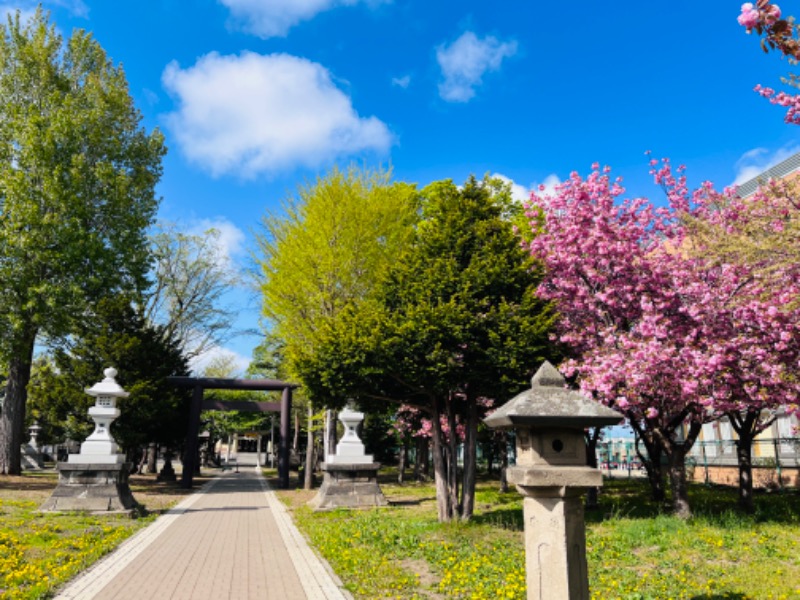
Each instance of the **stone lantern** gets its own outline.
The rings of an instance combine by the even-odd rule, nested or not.
[[[336,448],[336,452],[326,457],[326,462],[321,466],[324,473],[323,482],[317,494],[308,504],[316,510],[326,510],[338,508],[361,508],[383,506],[388,504],[376,479],[381,464],[374,461],[374,456],[365,454],[365,447],[357,433],[358,426],[364,419],[364,414],[347,407],[339,413],[339,419],[346,429]]]
[[[21,458],[23,466],[26,470],[38,470],[42,469],[44,465],[38,445],[38,436],[42,428],[38,424],[36,421],[29,427],[30,438],[27,444],[23,445]]]
[[[80,453],[69,455],[68,463],[113,464],[121,464],[125,462],[125,455],[118,454],[118,446],[111,435],[110,428],[113,421],[120,416],[120,411],[116,406],[117,399],[130,396],[115,380],[117,373],[115,368],[107,368],[104,372],[105,378],[84,392],[96,398],[95,405],[89,408],[88,413],[95,423],[95,428],[91,435],[81,444]]]
[[[117,371],[111,367],[104,371],[105,379],[84,391],[97,399],[88,412],[95,423],[95,430],[81,445],[79,453],[69,455],[68,460],[57,464],[59,483],[50,496],[39,509],[45,511],[131,512],[137,506],[130,489],[128,480],[131,464],[125,462],[125,455],[118,453],[118,447],[110,432],[111,423],[121,414],[116,405],[117,399],[127,397],[128,393],[119,386],[115,379]]]
[[[586,428],[619,424],[623,418],[620,414],[565,387],[565,379],[553,365],[546,361],[533,377],[531,389],[522,392],[484,420],[489,427],[512,429],[516,432],[517,465],[508,469],[507,476],[523,496],[526,557],[527,598],[539,600],[589,600],[583,504],[582,497],[586,489],[603,485],[601,471],[587,465],[586,447],[584,433]]]

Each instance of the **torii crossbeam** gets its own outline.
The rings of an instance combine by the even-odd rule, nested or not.
[[[194,472],[197,466],[198,439],[200,426],[200,415],[203,409],[243,410],[242,402],[225,402],[203,403],[203,393],[205,389],[251,390],[252,391],[282,391],[281,404],[256,402],[249,403],[248,410],[259,412],[280,412],[280,436],[278,458],[278,472],[280,489],[289,488],[289,425],[293,390],[299,385],[278,380],[256,379],[229,379],[197,377],[167,377],[168,382],[179,387],[189,387],[193,389],[192,403],[187,438],[187,446],[180,486],[188,489],[192,488]]]

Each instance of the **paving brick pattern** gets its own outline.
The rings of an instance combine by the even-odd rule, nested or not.
[[[228,472],[208,484],[144,530],[121,545],[119,549],[70,584],[57,596],[57,600],[216,600],[235,599],[296,600],[336,600],[349,598],[327,566],[310,549],[292,523],[285,509],[257,470],[243,469],[238,473]]]

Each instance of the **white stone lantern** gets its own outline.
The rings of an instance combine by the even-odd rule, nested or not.
[[[113,421],[120,416],[120,411],[116,406],[117,399],[130,396],[115,380],[117,373],[115,368],[107,368],[104,372],[105,378],[100,382],[85,390],[87,394],[96,398],[95,405],[91,407],[88,412],[95,423],[95,428],[91,435],[81,444],[80,453],[69,456],[68,462],[80,464],[121,464],[125,462],[125,456],[118,453],[118,446],[111,435],[110,428]]]
[[[33,449],[38,451],[38,436],[42,428],[39,426],[38,422],[34,421],[34,423],[29,427],[30,439],[28,443]]]
[[[618,424],[623,418],[619,413],[566,388],[565,379],[554,366],[545,361],[532,379],[531,389],[524,391],[483,420],[491,428],[513,429],[516,434],[517,463],[507,471],[508,479],[524,497],[523,501],[526,553],[527,598],[531,600],[589,600],[584,518],[582,496],[587,488],[602,486],[602,472],[588,466],[584,433],[586,428]]]
[[[327,463],[332,464],[369,464],[374,462],[373,455],[366,455],[364,445],[361,441],[357,433],[357,427],[364,419],[364,413],[355,411],[349,407],[347,407],[339,412],[339,420],[344,425],[345,431],[341,439],[337,444],[336,449],[336,454],[327,457]]]

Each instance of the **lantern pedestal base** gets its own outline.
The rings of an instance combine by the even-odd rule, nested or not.
[[[80,464],[61,462],[57,466],[59,474],[59,483],[50,496],[40,507],[40,511],[81,511],[95,513],[130,513],[137,505],[130,489],[128,480],[131,463],[117,464],[88,463]]]
[[[315,511],[329,510],[337,508],[364,508],[384,506],[389,505],[377,482],[377,475],[381,463],[357,463],[349,464],[325,463],[321,466],[324,473],[323,483],[315,497],[308,503]]]
[[[528,600],[590,600],[589,594],[583,504],[583,494],[585,490],[564,488],[527,488],[517,484],[517,488],[524,496],[523,504],[525,528],[527,594]]]

